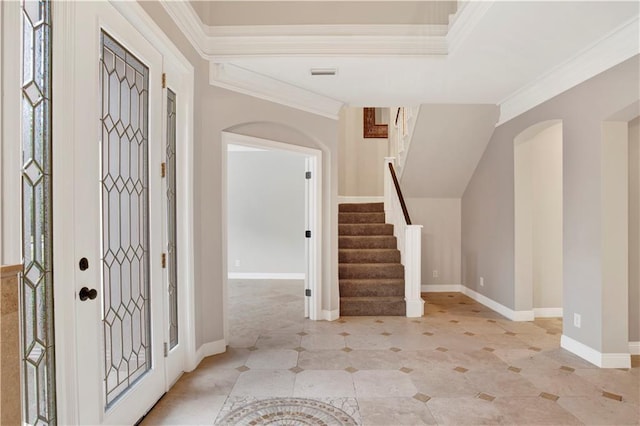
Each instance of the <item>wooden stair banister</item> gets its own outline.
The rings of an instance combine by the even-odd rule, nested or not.
[[[405,220],[407,226],[412,224],[404,198],[398,181],[393,164],[390,161],[388,164],[391,175],[394,185],[397,194],[399,199]]]

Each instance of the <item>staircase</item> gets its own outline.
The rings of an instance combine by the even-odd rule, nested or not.
[[[360,204],[339,204],[339,270],[340,312],[341,316],[402,316],[406,315],[404,271],[404,267],[400,262],[400,252],[397,248],[397,241],[393,234],[393,225],[385,224],[384,203],[364,203]]]

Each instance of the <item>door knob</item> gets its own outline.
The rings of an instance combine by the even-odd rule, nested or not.
[[[94,289],[88,289],[87,287],[83,287],[80,291],[79,293],[79,297],[81,301],[86,301],[87,299],[94,300],[97,296],[97,291]]]

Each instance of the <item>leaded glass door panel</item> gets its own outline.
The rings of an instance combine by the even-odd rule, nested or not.
[[[73,165],[74,171],[74,251],[77,263],[75,277],[76,294],[79,419],[82,424],[135,424],[165,391],[163,308],[162,294],[163,282],[162,266],[163,236],[162,212],[164,196],[158,171],[164,149],[162,130],[162,56],[107,2],[78,2],[76,8],[76,84],[74,91],[76,107]]]

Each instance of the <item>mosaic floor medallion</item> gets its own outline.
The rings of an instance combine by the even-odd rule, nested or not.
[[[301,425],[318,426],[323,425],[330,426],[337,425],[354,426],[358,424],[351,416],[341,409],[320,401],[302,398],[272,398],[255,401],[235,409],[226,415],[215,424],[224,425],[267,425],[278,426]]]

